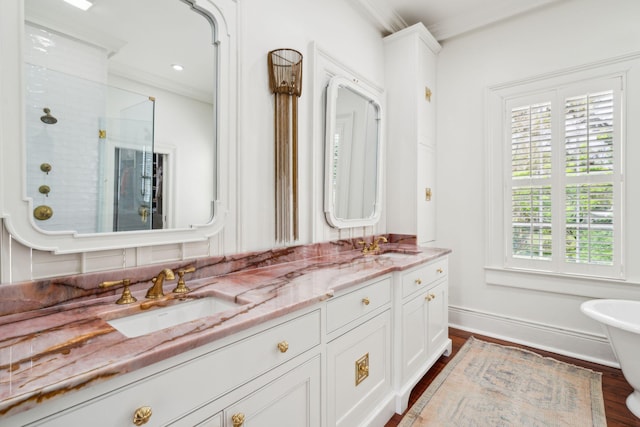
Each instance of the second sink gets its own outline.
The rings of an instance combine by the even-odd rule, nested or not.
[[[234,308],[239,305],[213,296],[199,299],[185,302],[181,302],[171,306],[157,309],[152,309],[147,312],[132,315],[110,320],[108,322],[111,326],[127,337],[131,338],[140,336],[208,316]]]

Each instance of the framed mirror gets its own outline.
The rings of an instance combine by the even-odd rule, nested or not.
[[[221,161],[221,141],[229,139],[231,76],[234,71],[230,43],[233,32],[219,6],[233,1],[165,0],[121,0],[95,1],[84,11],[63,0],[11,0],[3,3],[2,37],[22,39],[15,51],[5,46],[4,53],[19,59],[15,69],[9,70],[2,82],[7,82],[15,71],[21,93],[9,91],[13,109],[23,112],[15,122],[3,121],[2,153],[3,215],[10,234],[28,247],[64,253],[204,240],[222,230],[221,187],[226,187],[227,161]],[[18,142],[9,145],[7,135]]]
[[[383,115],[382,107],[377,94],[355,81],[341,76],[334,76],[329,82],[326,94],[325,176],[325,216],[330,225],[337,228],[344,228],[373,225],[379,221],[382,207],[382,181]]]

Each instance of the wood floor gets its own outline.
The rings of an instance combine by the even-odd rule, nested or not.
[[[453,343],[453,354],[449,357],[441,357],[432,368],[415,387],[411,393],[409,400],[409,409],[413,404],[427,388],[431,382],[458,351],[471,335],[479,339],[504,345],[526,348],[544,356],[552,357],[558,360],[587,368],[596,371],[602,372],[602,388],[608,427],[640,427],[640,419],[636,418],[627,408],[625,402],[626,397],[632,392],[632,388],[624,378],[621,370],[564,356],[484,336],[456,329],[450,328],[449,333]],[[396,414],[387,423],[384,427],[396,427],[403,416]]]

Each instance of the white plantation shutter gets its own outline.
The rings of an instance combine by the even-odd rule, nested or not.
[[[616,202],[616,197],[619,192],[620,170],[617,152],[620,151],[619,137],[616,124],[619,120],[620,110],[615,91],[611,89],[586,93],[576,96],[567,97],[564,101],[564,124],[565,186],[564,195],[566,215],[564,225],[565,231],[564,254],[567,263],[613,266],[616,262],[620,246],[617,241],[616,230],[620,209]]]
[[[547,102],[538,104],[519,106],[511,109],[511,181],[512,250],[514,258],[551,259],[551,172],[552,168],[551,157],[552,149],[551,126],[551,104]]]
[[[507,190],[505,200],[507,248],[507,266],[560,272],[609,276],[619,276],[621,271],[622,224],[621,219],[622,191],[621,130],[621,78],[592,81],[560,89],[510,99],[505,104],[506,139],[509,143]]]
[[[613,124],[614,118],[614,106],[613,91],[609,91],[569,98],[565,99],[565,117],[564,124],[565,128],[566,172],[567,176],[610,175],[614,173],[613,138],[614,128]]]

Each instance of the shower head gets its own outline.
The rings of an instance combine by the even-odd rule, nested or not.
[[[47,124],[53,124],[57,123],[57,119],[53,116],[50,113],[50,109],[48,108],[44,108],[43,110],[45,114],[46,115],[41,116],[40,120],[44,123]]]

